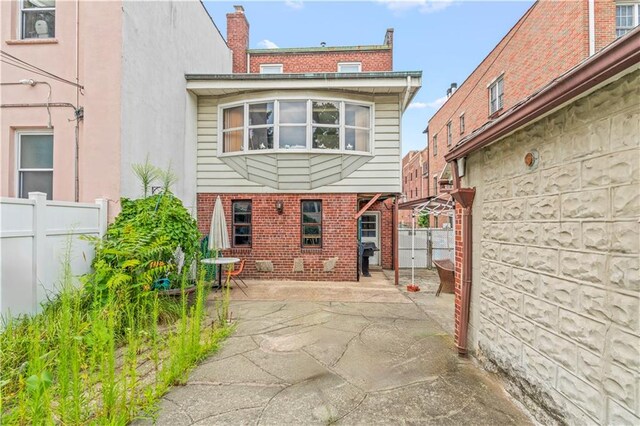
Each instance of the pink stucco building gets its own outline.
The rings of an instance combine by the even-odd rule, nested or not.
[[[138,185],[131,171],[131,164],[143,162],[147,156],[156,166],[172,168],[180,178],[174,189],[189,208],[195,204],[195,105],[186,92],[185,73],[226,73],[231,71],[231,51],[200,1],[135,2],[131,1],[96,2],[40,0],[0,1],[0,22],[2,61],[0,71],[2,111],[0,125],[0,196],[25,197],[29,191],[47,192],[49,199],[89,201],[98,198],[108,198],[112,215],[119,210],[119,197],[139,195]]]

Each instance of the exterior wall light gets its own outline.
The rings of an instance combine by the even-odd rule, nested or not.
[[[538,162],[539,156],[538,150],[533,150],[525,154],[524,158],[524,162],[527,167],[532,168],[536,167]]]
[[[284,204],[282,200],[278,200],[275,205],[277,213],[280,214],[282,214],[284,209]]]

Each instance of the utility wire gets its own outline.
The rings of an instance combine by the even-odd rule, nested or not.
[[[2,50],[0,50],[4,62],[10,65],[12,65],[43,76],[51,78],[56,80],[73,86],[83,90],[84,86],[63,78],[57,75],[47,71],[32,64],[16,57]]]

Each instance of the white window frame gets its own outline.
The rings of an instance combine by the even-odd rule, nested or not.
[[[27,38],[23,36],[24,25],[24,21],[23,17],[25,11],[31,11],[35,10],[46,11],[54,11],[54,23],[57,19],[56,14],[56,6],[51,7],[31,8],[24,8],[24,0],[18,0],[19,6],[18,14],[17,37],[18,40],[50,40],[56,38],[55,29],[54,30],[53,36],[45,38]]]
[[[446,126],[447,130],[447,145],[449,148],[452,144],[453,139],[452,126],[452,122],[453,121],[449,120]]]
[[[464,134],[466,129],[465,114],[464,112],[460,114],[459,118],[460,134]]]
[[[503,109],[504,105],[504,74],[501,74],[493,80],[488,86],[488,96],[489,116],[490,116]],[[492,109],[492,89],[495,89],[496,93],[496,110]],[[502,93],[498,93],[498,87],[500,82],[502,83],[501,85]]]
[[[260,74],[282,74],[283,72],[283,64],[261,64],[260,67]],[[277,71],[271,72],[265,72],[267,71],[265,70],[270,68],[276,70],[277,68]]]
[[[53,180],[54,167],[50,168],[33,168],[25,169],[21,168],[21,148],[22,142],[21,138],[23,135],[44,136],[52,136],[52,145],[54,145],[52,149],[52,164],[54,164],[55,156],[55,145],[53,129],[39,129],[35,130],[15,130],[16,162],[16,180],[15,189],[16,198],[21,198],[20,196],[22,192],[22,183],[21,172],[52,172],[52,184]],[[53,193],[48,195],[53,199]],[[52,185],[52,193],[53,191],[53,183]]]
[[[616,1],[615,6],[615,15],[614,19],[616,19],[615,26],[616,38],[622,37],[624,35],[633,30],[636,26],[640,25],[640,1]],[[632,27],[617,27],[617,12],[618,6],[632,6]],[[622,30],[626,32],[624,34],[618,35],[618,31]]]
[[[319,97],[281,96],[277,97],[267,96],[248,99],[243,101],[220,104],[218,108],[217,155],[221,157],[244,155],[283,153],[344,153],[352,155],[371,156],[375,155],[374,144],[375,103],[371,102],[332,97]],[[305,128],[306,142],[305,148],[295,149],[279,148],[280,118],[280,108],[278,104],[282,101],[305,101],[307,105]],[[339,149],[326,149],[312,148],[312,134],[314,125],[312,121],[312,101],[328,102],[338,102],[340,110],[340,125],[320,125],[316,127],[339,127]],[[248,115],[248,104],[273,102],[275,111],[274,124],[274,149],[267,149],[249,150]],[[369,123],[369,151],[345,150],[345,108],[346,104],[358,105],[368,107],[370,112]],[[225,109],[244,105],[244,124],[243,128],[223,129],[223,118]],[[224,133],[233,130],[243,130],[243,147],[241,151],[223,152],[224,142]],[[289,123],[283,126],[298,126],[302,127],[302,123],[296,124]],[[368,130],[363,127],[347,126],[353,128]]]
[[[347,73],[362,72],[362,63],[360,62],[339,62],[337,65],[337,72],[340,73]],[[355,66],[357,67],[357,71],[345,71],[340,68],[344,66],[347,67],[351,66]]]

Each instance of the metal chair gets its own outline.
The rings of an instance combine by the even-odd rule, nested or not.
[[[230,278],[247,297],[247,294],[240,284],[240,282],[247,288],[249,287],[240,276],[244,269],[246,259],[242,259],[239,264],[238,269],[229,269],[228,274]]]

